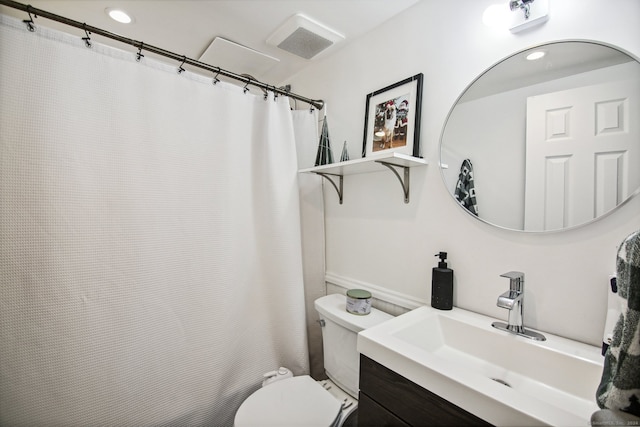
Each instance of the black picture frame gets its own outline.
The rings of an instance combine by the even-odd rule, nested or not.
[[[363,158],[369,155],[385,152],[401,152],[421,159],[420,144],[420,132],[423,74],[420,73],[368,94],[366,100],[362,154]]]

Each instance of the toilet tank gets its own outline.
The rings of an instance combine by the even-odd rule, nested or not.
[[[342,389],[354,397],[358,398],[359,382],[359,354],[357,350],[357,333],[363,330],[378,324],[394,317],[373,307],[369,315],[355,315],[346,311],[346,295],[332,294],[320,298],[315,301],[315,307],[323,324],[322,331],[324,354],[324,365],[327,376]]]

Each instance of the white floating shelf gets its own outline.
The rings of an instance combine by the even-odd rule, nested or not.
[[[299,170],[300,173],[322,173],[338,175],[347,175],[382,171],[385,169],[377,162],[384,162],[403,167],[425,166],[429,163],[423,158],[418,158],[405,154],[393,152],[387,153],[376,154],[363,158],[309,168]]]
[[[386,169],[391,170],[397,177],[403,189],[405,203],[409,203],[410,167],[423,166],[427,165],[427,160],[400,153],[394,152],[391,153],[383,153],[371,155],[367,157],[353,160],[325,165],[299,170],[300,173],[314,173],[320,175],[331,183],[338,194],[340,203],[343,204],[343,179],[345,175],[359,174],[384,171]],[[403,177],[398,173],[398,169],[403,169]],[[334,181],[335,177],[339,178],[338,182]]]

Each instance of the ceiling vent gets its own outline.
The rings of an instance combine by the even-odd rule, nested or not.
[[[296,14],[291,17],[267,39],[266,43],[272,45],[298,56],[307,59],[311,59],[332,46],[336,43],[344,39],[343,35],[309,18],[302,14]]]

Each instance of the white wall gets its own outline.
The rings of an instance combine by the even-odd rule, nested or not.
[[[390,172],[346,176],[344,204],[340,205],[332,187],[325,185],[326,261],[327,274],[347,282],[351,280],[381,288],[393,294],[428,303],[430,298],[431,269],[436,263],[435,253],[441,250],[449,252],[450,266],[455,270],[454,305],[506,320],[507,312],[496,307],[496,297],[508,287],[508,281],[498,275],[509,270],[524,270],[526,278],[525,325],[544,331],[600,345],[607,301],[607,276],[613,271],[617,247],[625,236],[640,228],[640,197],[635,198],[611,215],[585,227],[552,234],[530,234],[495,228],[477,220],[458,207],[444,186],[437,163],[439,138],[448,112],[461,91],[482,71],[513,52],[541,43],[562,39],[592,39],[612,44],[640,57],[640,0],[550,0],[550,19],[543,25],[517,34],[485,27],[481,20],[484,9],[499,0],[423,0],[378,30],[372,32],[323,61],[316,62],[290,81],[295,92],[327,100],[330,129],[335,152],[339,152],[343,140],[348,140],[351,159],[360,157],[366,94],[420,72],[424,74],[423,106],[421,143],[424,156],[431,165],[411,170],[411,203],[404,204],[400,185]]]

